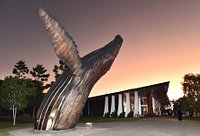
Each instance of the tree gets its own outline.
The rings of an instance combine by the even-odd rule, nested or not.
[[[48,84],[44,85],[44,84],[47,80],[48,82],[49,74],[46,74],[47,70],[43,65],[42,65],[39,64],[34,67],[33,68],[30,72],[30,74],[33,76],[34,80],[35,78],[34,83],[36,87],[34,91],[35,92],[33,97],[29,99],[31,100],[29,105],[33,107],[33,119],[35,116],[35,112],[39,107],[40,104],[44,97],[43,90],[49,87],[49,85]]]
[[[0,94],[0,102],[3,107],[7,109],[12,109],[13,117],[13,125],[15,126],[16,117],[17,113],[18,110],[22,110],[25,108],[26,108],[28,102],[27,97],[33,94],[33,91],[34,85],[31,79],[20,79],[20,78],[16,76],[15,77],[9,76],[11,77],[5,77],[5,78],[2,84],[2,88]]]
[[[184,97],[182,97],[186,100],[184,100],[187,105],[188,105],[187,103],[191,104],[189,105],[190,109],[193,109],[198,111],[199,113],[200,111],[200,74],[195,74],[189,73],[184,76],[184,82],[182,83],[184,95]]]
[[[35,68],[34,66],[31,72],[30,70],[30,74],[35,78],[36,81],[42,82],[40,83],[44,84],[44,82],[48,81],[49,75],[50,74],[44,74],[47,72],[47,68],[46,70],[45,67],[43,65],[37,64]]]
[[[190,103],[187,97],[186,96],[182,96],[184,97],[178,99],[174,104],[175,107],[174,110],[177,111],[177,105],[178,107],[177,103],[180,102],[181,104],[181,108],[183,112],[188,112],[189,114],[189,116],[193,116],[194,109]]]
[[[25,74],[28,74],[29,72],[29,70],[25,63],[25,61],[21,60],[17,62],[13,69],[13,74],[17,76],[17,77],[24,78],[25,78]]]
[[[55,73],[55,77],[54,75],[55,79],[57,79],[67,67],[67,65],[65,65],[60,59],[59,61],[59,67],[58,65],[54,65],[54,67],[53,72]]]
[[[3,80],[0,80],[0,93],[1,95],[2,87]],[[0,112],[2,110],[2,106],[0,102]]]
[[[33,119],[35,118],[35,114],[41,103],[44,97],[44,95],[43,91],[45,87],[43,86],[41,82],[34,80],[33,83],[35,87],[34,89],[34,93],[30,96],[28,96],[28,103],[26,111],[27,110],[31,115],[32,113],[32,117]]]

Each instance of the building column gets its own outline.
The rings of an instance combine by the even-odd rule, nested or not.
[[[148,114],[149,116],[153,116],[154,114],[153,113],[153,109],[152,102],[151,93],[150,93],[148,94],[147,95],[148,110]]]
[[[104,112],[103,117],[105,117],[105,115],[109,112],[109,108],[108,105],[109,107],[108,102],[108,96],[105,96],[105,101],[104,108]]]
[[[118,94],[118,110],[117,114],[118,116],[123,112],[122,99],[122,94]]]
[[[142,114],[141,103],[141,98],[139,97],[138,99],[139,103],[138,101],[138,106],[139,116],[143,115]]]
[[[115,109],[115,97],[116,96],[112,95],[111,106],[110,117],[112,113],[115,112],[116,112]]]
[[[158,100],[158,105],[159,115],[161,115],[161,104]]]
[[[130,93],[127,92],[126,95],[126,110],[125,117],[127,117],[131,110],[130,106],[131,108],[130,99]]]
[[[139,111],[139,104],[138,101],[139,103],[138,95],[138,91],[135,91],[134,94],[134,117],[138,117]]]
[[[155,101],[155,112],[154,110],[155,115],[160,115],[160,106],[159,101],[154,99]]]
[[[152,95],[152,105],[154,115],[156,111],[156,109],[155,111],[156,107],[155,103],[155,99]]]

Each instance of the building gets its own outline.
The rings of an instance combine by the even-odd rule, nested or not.
[[[146,116],[150,116],[161,115],[164,109],[164,106],[168,104],[169,103],[169,99],[167,95],[168,88],[169,86],[169,82],[163,82],[165,83],[161,83],[143,87],[132,89],[122,91],[103,95],[89,98],[83,110],[83,116],[91,116],[116,117],[122,116],[126,117],[131,116],[135,117]]]

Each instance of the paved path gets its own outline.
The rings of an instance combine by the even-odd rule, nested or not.
[[[129,122],[122,122],[102,123],[93,123],[93,128],[89,129],[85,128],[83,124],[79,124],[77,128],[73,130],[68,130],[53,132],[35,132],[31,129],[27,129],[11,131],[10,134],[13,136],[200,136],[200,121],[191,121],[187,120],[179,121],[175,119],[157,118],[146,118],[139,121]]]

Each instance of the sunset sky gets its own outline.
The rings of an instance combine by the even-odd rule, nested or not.
[[[135,88],[163,82],[170,81],[168,95],[170,99],[176,99],[182,95],[181,83],[185,74],[190,73],[200,73],[200,0],[168,0],[164,1],[158,0],[0,0],[0,79],[4,79],[5,76],[12,74],[12,70],[17,61],[23,59],[30,69],[38,64],[44,64],[51,76],[50,81],[54,80],[54,76],[52,70],[54,65],[58,63],[58,59],[49,41],[48,37],[38,13],[38,7],[41,6],[58,19],[65,29],[71,35],[78,46],[80,56],[83,56],[92,51],[103,46],[112,40],[116,34],[120,34],[124,40],[123,45],[110,71],[97,82],[92,91],[90,96],[98,95],[117,91],[121,91],[125,89]]]

